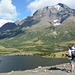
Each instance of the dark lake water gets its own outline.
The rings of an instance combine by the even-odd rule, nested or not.
[[[50,66],[58,64],[60,64],[68,62],[68,60],[67,59],[63,59],[51,58],[44,58],[37,56],[0,56],[0,73],[3,73],[13,71],[11,70],[17,71],[22,70],[20,71],[31,69],[37,68],[39,66],[43,66],[41,67],[46,66]]]

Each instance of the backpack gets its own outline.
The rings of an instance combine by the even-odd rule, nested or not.
[[[75,58],[75,51],[70,52],[72,53],[72,58]]]
[[[72,56],[72,58],[75,58],[75,45],[73,46],[72,47],[72,52],[71,50]]]

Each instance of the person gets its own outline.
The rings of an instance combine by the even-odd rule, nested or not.
[[[69,44],[68,47],[68,53],[67,51],[66,56],[68,56],[68,59],[71,65],[71,70],[69,71],[73,72],[74,70],[74,64],[72,54],[71,46]]]

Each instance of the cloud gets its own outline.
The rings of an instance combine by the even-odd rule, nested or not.
[[[0,19],[0,27],[6,23],[9,22],[13,22],[15,21],[3,19]]]
[[[1,0],[0,3],[0,18],[7,19],[12,19],[16,18],[18,14],[17,15],[16,7],[12,4],[12,0]]]
[[[16,19],[16,18],[18,14],[16,10],[16,7],[12,4],[12,0],[0,0],[0,27],[6,23],[9,22],[13,22],[12,19]]]
[[[63,3],[67,5],[72,8],[75,8],[75,0],[35,0],[28,5],[28,9],[31,9],[29,10],[33,13],[32,14],[37,10],[47,6],[50,6],[55,5],[59,3]]]

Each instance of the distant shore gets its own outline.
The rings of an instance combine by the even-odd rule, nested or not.
[[[1,56],[39,56],[41,55],[36,55],[36,52],[31,53],[33,52],[20,52],[22,53],[18,52],[16,53],[12,53],[6,54],[2,55],[4,54],[0,55]],[[63,52],[58,52],[52,53],[49,55],[44,55],[40,57],[49,58],[68,58],[64,56],[66,55],[64,54],[68,51],[61,51]]]

